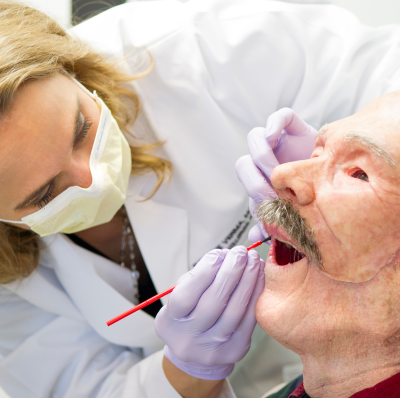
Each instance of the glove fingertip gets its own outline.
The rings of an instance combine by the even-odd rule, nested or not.
[[[261,240],[265,239],[258,225],[254,225],[250,230],[248,234],[248,240],[253,243],[257,242]]]
[[[197,273],[197,271],[201,268],[207,268],[211,265],[211,268],[218,267],[222,264],[226,256],[226,252],[222,249],[213,249],[204,255],[199,261],[196,265],[196,266],[191,272]]]

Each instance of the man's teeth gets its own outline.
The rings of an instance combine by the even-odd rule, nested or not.
[[[287,248],[292,249],[290,248],[294,248],[292,245],[285,241],[281,239],[276,238],[276,239],[285,244]]]

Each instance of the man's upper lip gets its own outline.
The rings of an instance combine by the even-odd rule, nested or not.
[[[303,251],[299,249],[298,248],[298,244],[291,239],[283,230],[275,226],[268,225],[264,224],[264,229],[267,233],[268,235],[282,240],[288,243],[294,247],[298,251],[303,253]]]

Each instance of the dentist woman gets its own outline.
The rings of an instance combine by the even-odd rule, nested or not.
[[[370,29],[359,24],[354,16],[336,7],[251,0],[194,0],[184,3],[172,1],[133,3],[116,7],[66,32],[46,15],[11,1],[0,1],[0,284],[0,385],[13,397],[41,398],[50,397],[109,397],[171,398],[179,396],[163,372],[163,344],[154,331],[154,318],[164,302],[159,302],[108,328],[105,321],[171,286],[205,255],[206,266],[240,267],[253,283],[252,298],[235,320],[241,325],[242,345],[228,340],[229,358],[237,360],[246,354],[255,323],[252,309],[258,293],[256,280],[263,263],[255,252],[247,253],[242,246],[251,227],[248,198],[235,174],[235,161],[247,152],[246,134],[255,126],[264,126],[270,114],[283,107],[289,106],[314,126],[350,115],[374,97],[400,88],[399,28]],[[279,381],[282,366],[296,361],[298,357],[269,340],[256,340],[253,352],[237,366],[230,379],[238,397],[258,396]],[[281,151],[289,157],[300,149],[306,158],[314,137],[313,133],[295,140],[282,140]],[[233,397],[230,385],[226,381],[220,396]],[[227,377],[234,369],[230,364],[217,377]],[[217,296],[210,298],[210,303],[219,301]],[[212,377],[213,371],[201,376]]]

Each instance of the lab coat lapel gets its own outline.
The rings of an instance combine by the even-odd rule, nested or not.
[[[179,208],[162,204],[153,200],[139,201],[141,198],[137,196],[133,198],[128,195],[125,206],[139,246],[143,257],[156,289],[159,293],[174,285],[180,277],[189,270],[188,251],[188,216],[186,210]],[[165,297],[162,301],[165,304],[169,298]]]
[[[102,257],[89,252],[73,244],[64,236],[59,234],[53,237],[49,249],[54,253],[57,260],[53,267],[57,276],[72,300],[89,324],[104,338],[116,344],[137,347],[152,347],[160,345],[160,341],[154,331],[154,318],[141,311],[109,327],[106,325],[106,321],[133,307],[132,303],[123,296],[97,274],[95,262],[108,262],[110,266],[116,266],[112,262]]]
[[[4,286],[13,293],[18,295],[25,300],[42,309],[48,312],[74,319],[79,320],[83,319],[81,314],[71,301],[58,281],[53,280],[51,273],[54,275],[53,271],[42,265],[42,255],[41,260],[37,269],[28,277],[22,280],[7,284]]]

